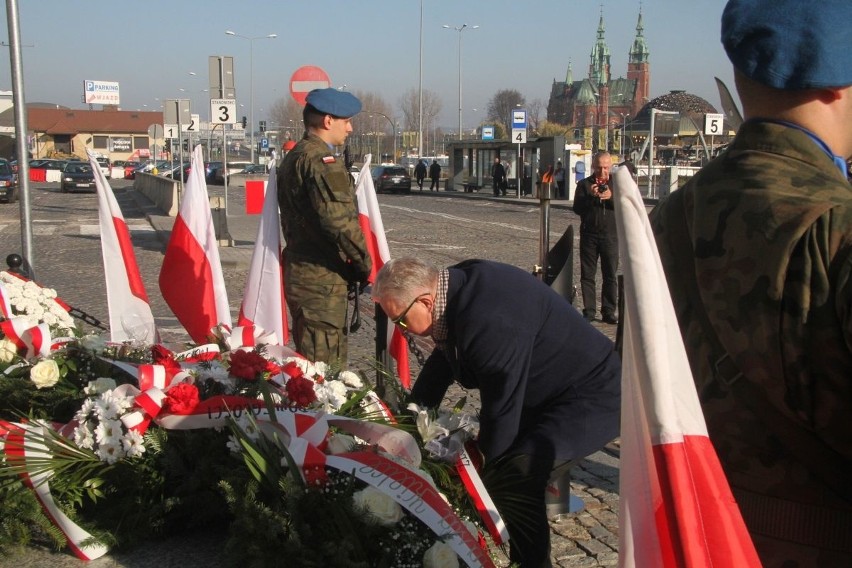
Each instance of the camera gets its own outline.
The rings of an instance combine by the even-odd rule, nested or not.
[[[598,185],[598,192],[602,193],[608,190],[608,184],[604,183]]]

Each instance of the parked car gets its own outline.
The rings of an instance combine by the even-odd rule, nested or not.
[[[107,179],[111,179],[111,167],[109,159],[105,157],[96,157],[95,159],[99,166],[101,171]]]
[[[251,164],[246,166],[243,170],[237,173],[247,175],[265,175],[268,173],[267,169],[265,165],[257,164]]]
[[[376,192],[389,191],[396,194],[400,191],[407,192],[411,192],[411,178],[406,168],[399,165],[380,165],[372,168],[371,172]]]
[[[224,170],[224,164],[213,172],[213,183],[224,185],[226,177],[232,174],[239,173],[248,166],[253,164],[252,162],[246,161],[228,161],[227,166],[227,174]]]
[[[82,189],[91,189],[95,188],[95,178],[93,169],[89,164],[82,162],[69,162],[63,171],[60,184],[60,191],[65,192]]]
[[[205,179],[208,183],[212,183],[215,181],[214,178],[215,171],[223,166],[223,162],[219,161],[209,161],[205,163]]]
[[[12,203],[16,201],[18,197],[18,176],[13,170],[12,166],[8,160],[0,159],[0,199],[8,203]]]
[[[125,161],[123,165],[124,173],[123,177],[126,179],[133,179],[133,171],[142,164],[141,162],[135,161]]]
[[[181,179],[185,182],[188,178],[189,173],[191,169],[191,162],[183,162],[182,164],[175,162],[174,163],[170,163],[166,166],[162,167],[157,166],[159,171],[158,175],[171,178],[176,180]],[[181,176],[181,171],[182,173],[182,179]]]

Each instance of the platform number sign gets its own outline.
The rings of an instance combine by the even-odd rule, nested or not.
[[[191,120],[189,124],[184,129],[184,131],[189,132],[198,132],[200,129],[200,115],[196,114],[191,114]]]
[[[705,116],[705,126],[704,135],[720,135],[724,134],[724,114],[707,113]]]
[[[168,139],[174,139],[178,138],[179,134],[179,129],[177,124],[164,124],[163,129],[164,127],[164,137]]]
[[[527,141],[527,131],[525,128],[521,129],[517,128],[512,128],[512,143],[519,144],[525,144]]]
[[[211,123],[216,124],[236,124],[238,121],[236,114],[236,99],[211,99]]]

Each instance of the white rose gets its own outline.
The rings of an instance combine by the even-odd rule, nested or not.
[[[11,363],[17,356],[17,347],[13,342],[5,338],[0,341],[0,363]]]
[[[404,513],[402,509],[391,497],[372,487],[369,486],[353,495],[353,500],[356,507],[368,512],[373,519],[379,524],[387,526],[392,526],[402,519]]]
[[[30,378],[37,388],[40,389],[54,386],[59,381],[60,375],[59,368],[55,361],[48,359],[39,362],[33,366],[30,372]]]
[[[441,541],[437,541],[424,553],[423,560],[423,568],[459,568],[458,557],[451,547],[447,544]]]

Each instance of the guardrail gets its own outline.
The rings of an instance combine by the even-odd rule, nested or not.
[[[178,181],[161,176],[144,173],[137,173],[134,181],[133,188],[147,197],[162,211],[167,215],[173,217],[177,216],[178,210]]]

